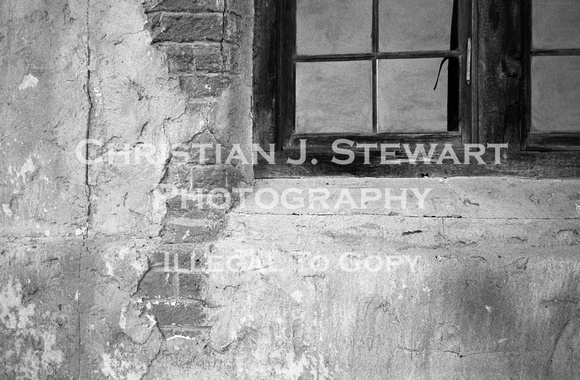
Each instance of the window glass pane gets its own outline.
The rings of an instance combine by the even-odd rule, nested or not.
[[[580,86],[580,56],[563,56],[559,57],[532,57],[532,124],[531,128],[532,132],[580,132]]]
[[[381,0],[379,9],[380,37],[379,43],[381,52],[407,51],[430,50],[450,50],[451,30],[454,0]]]
[[[301,55],[368,53],[372,52],[372,0],[297,0],[297,52]]]
[[[579,48],[580,48],[580,0],[533,0],[532,16],[533,42],[533,48],[538,49]]]
[[[372,132],[372,65],[370,61],[356,61],[352,62],[336,62],[298,63],[296,70],[296,133],[324,133],[339,132],[368,133]]]
[[[447,113],[448,85],[448,67],[449,61],[444,64],[436,90],[434,90],[438,72],[442,59],[438,58],[433,59],[414,59],[380,60],[378,76],[378,110],[379,132],[442,132],[448,130]]]

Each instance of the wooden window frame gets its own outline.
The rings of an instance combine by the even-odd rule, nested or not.
[[[295,45],[294,34],[282,16],[288,17],[283,8],[288,5],[288,0],[275,0],[277,17],[272,33],[276,34],[276,52],[272,52],[278,68],[271,76],[275,81],[275,101],[273,105],[275,137],[270,143],[275,142],[278,149],[275,164],[266,163],[263,159],[254,166],[255,179],[270,178],[316,176],[389,177],[415,178],[420,177],[479,176],[511,176],[545,178],[580,178],[580,153],[574,144],[580,145],[578,136],[567,134],[534,135],[529,133],[530,87],[529,56],[531,29],[531,0],[508,0],[499,3],[482,0],[471,0],[471,30],[472,52],[470,104],[471,111],[468,127],[462,129],[465,133],[453,141],[439,134],[402,134],[398,133],[382,136],[380,141],[385,143],[436,144],[452,143],[458,155],[461,155],[462,144],[470,143],[489,144],[509,144],[509,149],[502,152],[501,164],[496,164],[488,155],[485,165],[426,165],[422,164],[384,165],[360,165],[356,162],[346,166],[335,165],[324,160],[330,156],[327,135],[318,138],[309,137],[308,155],[305,163],[301,165],[288,164],[287,159],[298,157],[299,153],[294,141],[291,145],[292,130],[285,127],[289,121],[284,115],[289,101],[293,101],[293,92],[287,91],[289,76],[280,75],[280,68],[284,66],[284,52]],[[355,136],[358,142],[370,142],[363,136]],[[311,158],[318,161],[317,165],[311,164]]]
[[[522,68],[523,74],[522,91],[522,96],[524,100],[522,137],[522,149],[529,151],[580,151],[580,131],[576,133],[536,133],[531,132],[532,90],[532,84],[531,61],[534,56],[580,56],[580,49],[533,49],[532,44],[532,35],[533,31],[532,18],[532,0],[522,0],[521,14],[522,24]]]
[[[276,129],[276,145],[283,150],[292,150],[300,139],[307,139],[309,148],[322,151],[338,138],[345,138],[360,143],[383,143],[396,142],[415,143],[427,141],[450,143],[456,146],[474,141],[473,124],[474,120],[471,116],[473,86],[466,83],[468,69],[467,64],[471,66],[472,58],[467,58],[468,38],[472,45],[472,0],[458,0],[457,23],[458,46],[454,49],[413,52],[380,53],[378,37],[379,31],[379,0],[372,0],[373,8],[372,31],[372,53],[354,54],[335,54],[315,56],[299,56],[296,51],[296,0],[281,0],[277,2],[279,19],[278,26],[278,81]],[[453,58],[458,60],[459,66],[458,123],[457,130],[429,133],[396,133],[390,132],[376,133],[377,123],[377,83],[376,76],[378,59],[405,59],[407,58]],[[373,60],[373,134],[350,133],[295,134],[295,62],[331,62],[349,60]],[[472,80],[470,69],[470,81]]]

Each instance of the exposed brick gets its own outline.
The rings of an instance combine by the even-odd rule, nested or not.
[[[207,328],[184,328],[164,326],[160,328],[164,336],[166,339],[177,336],[190,338],[202,344],[204,344],[210,339]]]
[[[223,32],[224,28],[223,21],[223,16],[220,14],[173,14],[164,12],[151,14],[148,17],[153,38],[153,42],[184,42],[207,41],[222,41],[224,37]]]
[[[152,254],[150,259],[150,263],[151,267],[156,268],[169,272],[175,272],[178,270],[189,270],[191,266],[191,253],[181,252],[183,253],[177,253],[170,249],[161,251],[157,251]],[[177,256],[177,264],[174,262]]]
[[[167,207],[168,211],[167,216],[170,219],[186,219],[191,220],[191,225],[196,226],[202,225],[201,221],[205,220],[214,222],[222,219],[225,215],[225,210],[220,208],[215,208],[211,206],[207,200],[208,196],[202,196],[201,205],[198,203],[198,199],[194,199],[186,195],[187,196],[179,196],[172,199],[167,203]],[[219,200],[215,200],[213,201],[220,206],[222,204],[218,204]]]
[[[213,73],[223,72],[226,68],[224,64],[224,59],[223,52],[221,46],[217,45],[203,44],[195,44],[194,47],[193,52],[195,56],[195,69],[198,71],[204,71],[208,72]]]
[[[225,29],[226,34],[223,39],[227,42],[231,42],[235,43],[240,41],[243,32],[243,28],[249,26],[244,24],[244,19],[239,15],[230,11],[224,21],[225,25]]]
[[[165,252],[163,251],[156,251],[149,254],[149,262],[151,267],[154,268],[163,268],[165,265]]]
[[[210,241],[217,236],[223,227],[223,219],[217,220],[207,220],[202,219],[194,220],[187,220],[183,218],[169,218],[161,233],[162,241],[170,243],[197,243]],[[195,224],[199,222],[199,226]]]
[[[241,54],[242,50],[235,44],[224,42],[223,45],[223,55],[227,58],[226,65],[226,69],[229,73],[234,74],[240,74],[242,69],[240,65],[241,59],[242,59]]]
[[[215,97],[220,95],[229,84],[230,80],[227,76],[219,75],[196,75],[194,76],[184,76],[180,77],[180,87],[182,91],[188,94],[188,96],[195,98],[206,97]]]
[[[150,256],[150,263],[151,267],[156,268],[161,268],[165,269],[167,264],[168,271],[175,271],[175,257],[179,258],[177,264],[179,269],[189,269],[190,267],[191,257],[193,249],[192,248],[180,250],[177,250],[172,247],[174,245],[168,245],[162,249],[158,251],[153,252]],[[169,261],[166,264],[166,258]]]
[[[183,165],[170,166],[168,170],[166,182],[176,186],[180,189],[201,189],[210,190],[218,188],[231,190],[232,185],[239,184],[243,177],[232,165],[209,165],[205,166]],[[227,157],[222,155],[222,161],[225,161]]]
[[[166,48],[167,56],[168,56],[169,70],[171,74],[184,74],[191,73],[195,72],[195,56],[193,46],[189,45],[180,44],[178,45],[170,45]]]
[[[191,172],[191,176],[190,178],[192,187],[202,183],[210,188],[217,188],[217,187],[231,190],[232,185],[239,184],[243,179],[241,174],[234,166],[228,165],[216,165],[214,166],[202,166]],[[222,160],[226,160],[227,157],[222,157]]]
[[[200,246],[188,244],[168,244],[163,246],[157,251],[153,252],[150,256],[150,265],[154,268],[165,268],[166,254],[169,262],[168,267],[169,271],[184,270],[191,270],[191,262],[193,257],[194,263],[194,268],[203,268],[206,262],[206,255],[209,249],[205,244]],[[175,261],[176,256],[177,258],[177,266],[176,268]]]
[[[145,0],[144,8],[149,12],[160,11],[185,12],[222,12],[224,9],[224,0]]]
[[[183,298],[187,298],[198,299],[203,286],[204,279],[204,275],[200,273],[194,273],[190,274],[179,274],[179,297]],[[201,263],[201,259],[197,266],[199,267]]]
[[[204,131],[188,144],[184,144],[176,149],[175,151],[186,152],[188,156],[178,156],[180,157],[173,156],[172,163],[181,164],[208,165],[215,165],[217,162],[217,151],[214,147],[216,146],[216,141],[209,131]],[[201,149],[199,148],[199,144],[209,145],[213,146],[204,150],[204,157],[201,157]],[[222,156],[228,157],[230,150],[222,146],[221,150]]]
[[[169,69],[171,74],[191,74],[196,72],[213,73],[220,73],[228,70],[227,65],[229,49],[222,49],[221,44],[211,43],[197,43],[192,45],[188,44],[170,45],[166,47],[169,63]],[[225,63],[223,54],[225,54]]]
[[[149,271],[139,284],[137,296],[149,299],[160,298],[172,298],[175,294],[175,285],[176,274],[167,272],[155,271]]]
[[[152,303],[151,308],[149,312],[155,317],[159,325],[164,326],[170,326],[174,325],[179,326],[203,326],[205,322],[205,314],[201,303],[169,303],[161,302],[159,303]]]

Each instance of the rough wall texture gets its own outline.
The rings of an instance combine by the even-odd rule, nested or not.
[[[577,377],[579,261],[580,189],[578,181],[542,181],[511,179],[462,178],[445,180],[361,180],[339,179],[261,181],[257,189],[331,189],[330,208],[338,200],[341,189],[392,188],[433,188],[423,209],[410,199],[404,210],[398,203],[387,210],[376,202],[363,209],[360,198],[355,198],[359,211],[330,209],[320,204],[290,210],[279,206],[266,211],[251,200],[232,214],[226,237],[215,246],[226,262],[233,255],[248,257],[241,274],[217,273],[209,277],[214,289],[226,290],[227,303],[220,292],[213,293],[217,303],[226,305],[212,326],[214,345],[224,338],[223,346],[238,350],[234,355],[243,364],[237,378],[368,379],[569,379]],[[228,330],[235,339],[225,339]]]
[[[194,207],[178,191],[253,186],[251,167],[235,162],[226,166],[210,154],[201,165],[191,144],[223,144],[225,157],[236,142],[248,156],[252,137],[252,105],[267,99],[252,100],[252,72],[263,73],[264,60],[252,66],[253,14],[252,2],[235,0],[83,1],[4,0],[0,10],[0,379],[514,379],[574,379],[578,371],[580,204],[580,182],[507,179],[337,180],[333,179],[260,181],[257,188],[292,188],[434,188],[424,209],[372,205],[364,209],[330,211],[323,207],[265,210],[250,199],[229,211]],[[353,254],[354,266],[366,263],[369,268],[347,272],[338,263],[344,252]],[[200,273],[190,268],[207,268],[215,258],[238,269]],[[173,144],[192,154],[186,163],[167,148]],[[272,117],[265,113],[255,123],[265,126]],[[85,165],[78,156],[104,161]],[[371,258],[388,264],[376,271]],[[270,140],[266,132],[255,141]],[[78,145],[85,139],[96,140],[88,145]]]
[[[221,143],[226,149],[236,142],[248,153],[251,141],[251,84],[252,6],[244,2],[206,1],[170,1],[156,2],[124,1],[9,1],[0,4],[0,113],[3,119],[0,131],[1,260],[0,285],[0,379],[73,378],[141,379],[149,370],[151,362],[166,349],[165,338],[175,333],[165,329],[180,318],[193,334],[206,327],[206,304],[188,292],[201,287],[201,279],[194,276],[176,276],[170,286],[154,267],[155,253],[171,249],[193,250],[214,240],[224,224],[225,213],[208,210],[183,211],[179,200],[172,203],[175,193],[172,189],[210,188],[219,180],[228,188],[251,182],[253,176],[248,166],[190,162],[176,164],[168,148],[182,143]],[[95,164],[85,164],[78,158],[95,160]],[[180,304],[174,299],[185,293]],[[165,300],[148,301],[161,295]],[[87,138],[94,142],[81,144]]]

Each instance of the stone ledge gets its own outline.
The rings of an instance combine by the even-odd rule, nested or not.
[[[575,179],[553,180],[534,180],[503,177],[497,178],[485,177],[438,179],[357,178],[315,177],[296,179],[266,179],[256,181],[254,193],[249,195],[243,204],[237,207],[233,212],[253,214],[296,215],[385,215],[405,217],[421,217],[467,219],[571,219],[576,220],[580,219],[580,180]],[[303,194],[287,193],[287,201],[292,206],[299,203],[292,199],[298,197],[304,201],[304,206],[295,208],[284,207],[280,198],[274,208],[273,192],[280,196],[289,189],[296,189]],[[407,189],[407,207],[403,208],[397,199],[392,199],[391,207],[386,207],[385,189],[390,189],[391,197],[404,195],[402,189]],[[310,201],[309,189],[315,189],[315,196],[328,192],[327,207],[319,202]],[[367,194],[367,196],[379,195],[381,199],[365,202],[361,189],[380,189],[380,194]],[[424,208],[420,208],[419,199],[411,189],[416,189],[423,195],[427,189],[432,189],[425,198]],[[353,197],[355,208],[344,198],[340,198],[342,192],[347,192]],[[261,199],[255,196],[261,191]]]

